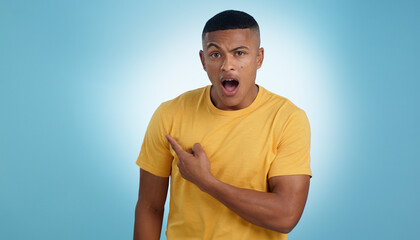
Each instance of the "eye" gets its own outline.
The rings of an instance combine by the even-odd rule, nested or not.
[[[216,52],[214,52],[210,54],[210,57],[215,58],[216,58],[220,57],[220,53]]]
[[[238,51],[235,53],[239,56],[242,56],[246,53],[242,51]]]

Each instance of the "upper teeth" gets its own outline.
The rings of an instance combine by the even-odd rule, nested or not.
[[[233,79],[227,79],[224,81],[233,81]]]

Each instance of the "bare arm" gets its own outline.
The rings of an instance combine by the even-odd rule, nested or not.
[[[289,176],[279,176],[268,179],[270,187],[269,192],[261,192],[253,190],[239,188],[229,185],[218,180],[213,177],[202,189],[209,194],[218,200],[230,209],[246,220],[256,225],[280,232],[285,233],[289,233],[295,226],[298,222],[303,211],[307,198],[309,187],[310,177],[306,175],[293,175]]]
[[[310,181],[310,177],[306,175],[278,176],[269,179],[269,192],[263,192],[247,189],[238,188],[222,182],[216,179],[210,172],[210,163],[205,153],[200,144],[195,144],[191,150],[186,153],[182,148],[171,136],[167,135],[168,140],[178,156],[179,160],[177,165],[182,176],[187,180],[197,185],[203,191],[209,194],[240,216],[244,219],[256,225],[280,232],[287,233],[291,231],[300,219],[302,213],[307,199]]]
[[[151,240],[155,239],[158,240],[160,236],[164,211],[164,206],[166,199],[168,187],[168,178],[156,176],[140,168],[140,179],[139,196],[135,211],[134,236],[133,240]]]

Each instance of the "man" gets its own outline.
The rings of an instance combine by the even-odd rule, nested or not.
[[[263,61],[264,49],[260,47],[259,27],[254,18],[243,12],[230,10],[217,14],[206,23],[202,36],[203,49],[199,54],[204,69],[213,85],[187,92],[172,100],[161,104],[154,114],[149,124],[137,162],[140,167],[140,182],[139,199],[136,207],[135,220],[134,239],[159,239],[169,178],[171,176],[170,206],[166,234],[168,240],[181,239],[225,239],[229,240],[258,239],[287,239],[287,234],[292,230],[299,220],[306,202],[311,174],[310,165],[310,132],[308,120],[304,112],[286,99],[274,94],[255,84],[256,74]]]

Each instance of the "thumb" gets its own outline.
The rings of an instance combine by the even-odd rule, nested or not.
[[[202,147],[200,143],[195,143],[192,148],[192,150],[195,156],[202,156],[204,155],[205,157],[205,152]]]

